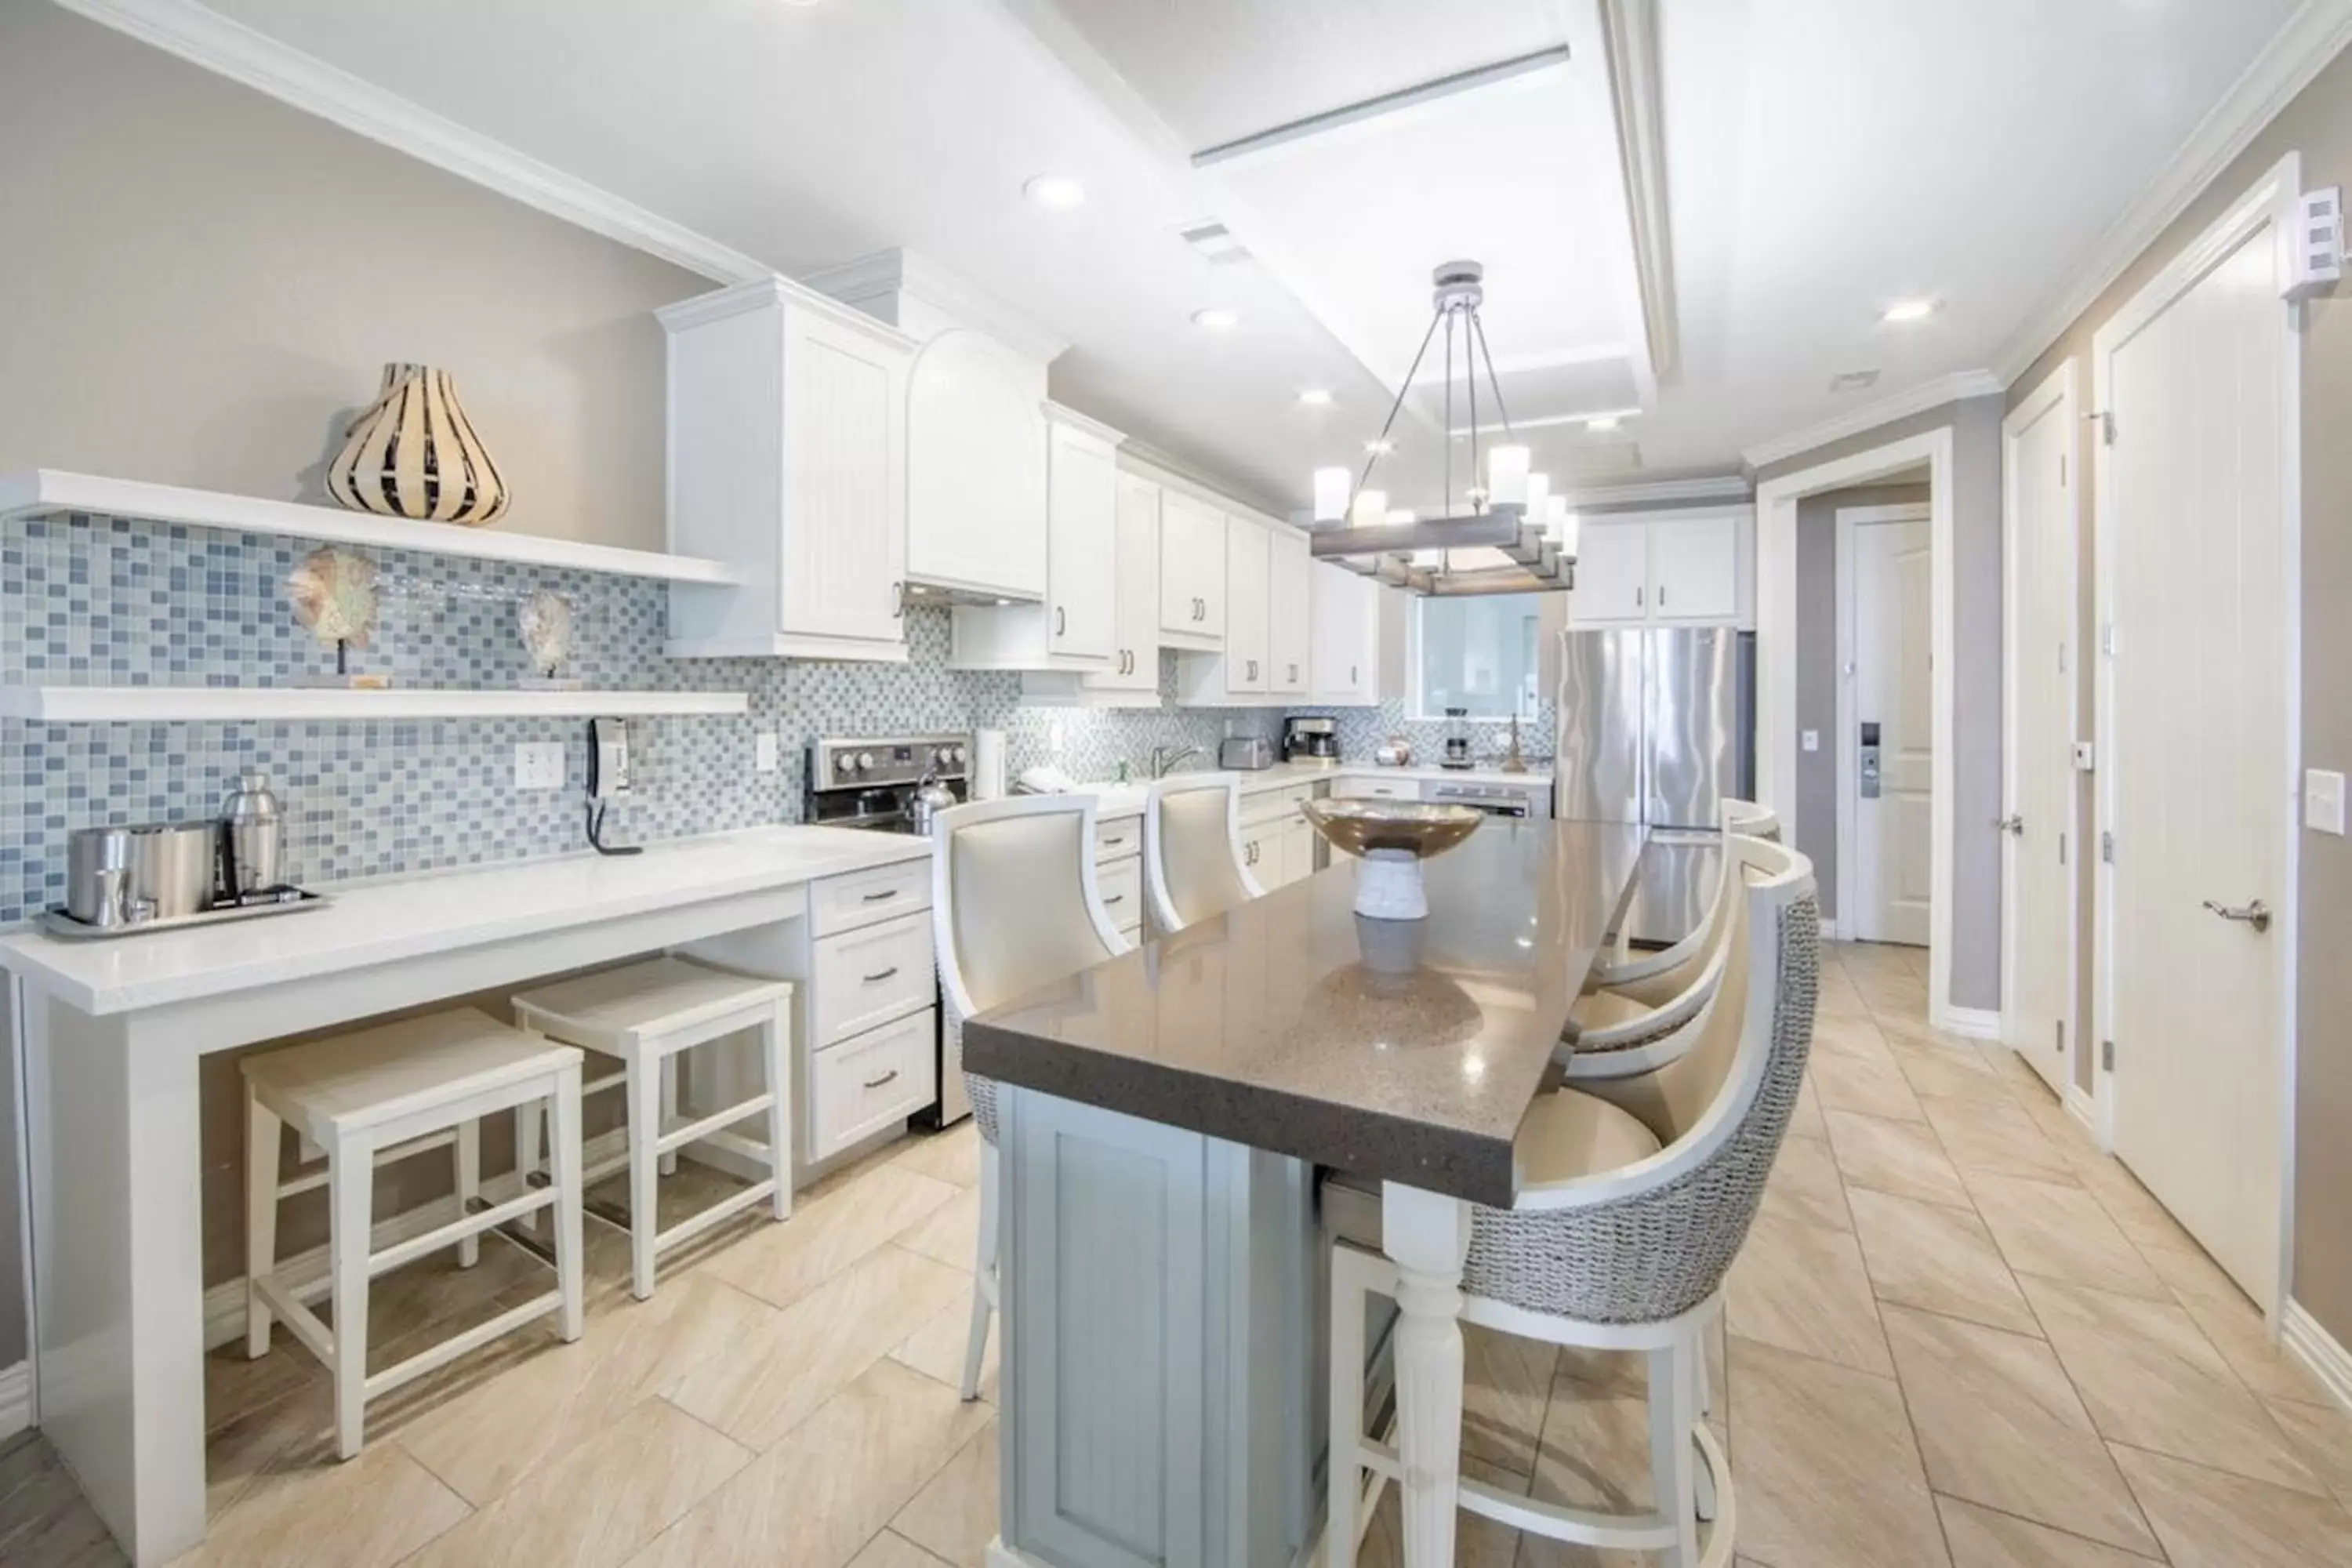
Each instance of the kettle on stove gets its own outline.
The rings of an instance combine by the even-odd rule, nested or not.
[[[930,837],[937,813],[961,804],[952,790],[940,779],[936,770],[927,771],[906,804],[905,813],[908,829],[917,836]]]

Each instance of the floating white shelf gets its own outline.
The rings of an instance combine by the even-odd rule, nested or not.
[[[393,721],[430,719],[572,718],[611,716],[740,715],[748,711],[748,694],[738,692],[391,689],[381,690],[273,687],[186,687],[150,686],[0,686],[0,716],[48,723]]]
[[[499,530],[391,519],[350,510],[48,469],[36,469],[0,476],[0,518],[82,512],[390,550],[401,550],[689,584],[731,585],[742,580],[735,569],[717,561],[579,542]]]

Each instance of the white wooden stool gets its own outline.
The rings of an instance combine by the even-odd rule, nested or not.
[[[629,1222],[635,1296],[643,1300],[654,1292],[656,1258],[767,1198],[776,1220],[790,1217],[792,1200],[790,1011],[793,986],[666,956],[569,980],[517,996],[512,1001],[519,1026],[620,1060],[622,1069],[584,1084],[584,1094],[625,1085],[628,1134],[626,1152],[601,1162],[586,1173],[591,1184],[625,1166],[630,1171]],[[709,1116],[675,1128],[677,1058],[690,1048],[746,1030],[759,1030],[764,1082],[761,1092]],[[658,1227],[656,1175],[674,1172],[678,1147],[699,1141],[766,1165],[770,1175],[666,1229]],[[527,1173],[536,1170],[540,1129],[533,1109],[518,1113],[518,1164]],[[764,1111],[769,1128],[764,1145],[725,1130]]]
[[[541,1316],[561,1310],[562,1339],[577,1340],[583,1328],[582,1193],[580,1135],[581,1053],[511,1027],[478,1010],[459,1008],[249,1057],[242,1062],[247,1123],[247,1352],[253,1358],[268,1352],[274,1316],[332,1372],[335,1385],[339,1457],[349,1459],[361,1448],[363,1404]],[[371,1376],[365,1367],[371,1278],[454,1244],[467,1267],[476,1262],[481,1232],[552,1205],[557,1288]],[[373,1184],[375,1167],[444,1147],[454,1147],[460,1212],[455,1220],[378,1251],[373,1249]],[[478,1208],[479,1118],[542,1100],[552,1104],[554,1181],[499,1204]],[[293,1289],[277,1273],[276,1219],[282,1198],[324,1184],[330,1193],[331,1331],[305,1302],[322,1291]],[[279,1179],[282,1130],[289,1125],[325,1152],[325,1170]]]

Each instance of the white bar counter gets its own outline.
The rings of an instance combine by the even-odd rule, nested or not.
[[[135,1563],[161,1563],[201,1541],[205,1526],[203,1296],[197,1065],[201,1056],[805,916],[812,880],[929,857],[928,840],[817,826],[774,826],[656,846],[628,858],[579,857],[330,888],[327,907],[276,917],[99,942],[66,942],[25,930],[0,939],[24,1058],[36,1293],[36,1384],[38,1423]]]

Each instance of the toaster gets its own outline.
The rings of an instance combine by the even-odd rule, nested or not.
[[[1219,767],[1223,770],[1244,771],[1263,770],[1272,766],[1275,759],[1272,742],[1262,736],[1232,736],[1221,740],[1218,753]]]

